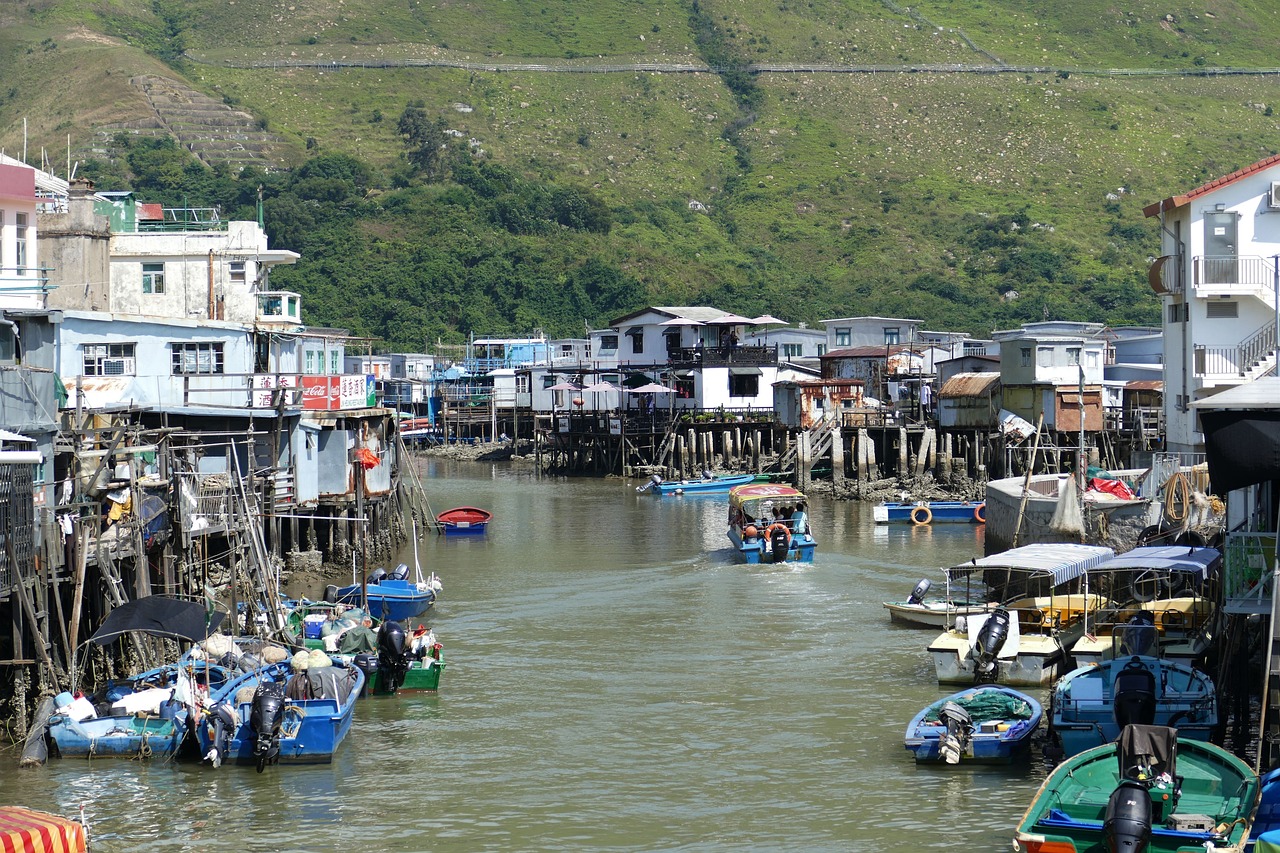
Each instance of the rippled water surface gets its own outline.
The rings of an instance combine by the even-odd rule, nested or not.
[[[660,497],[634,492],[635,482],[538,478],[524,468],[429,461],[422,465],[433,510],[469,503],[493,509],[496,518],[483,539],[427,537],[419,551],[424,566],[439,573],[446,589],[430,620],[446,647],[447,668],[439,695],[365,699],[334,765],[253,770],[107,760],[54,762],[41,770],[0,773],[2,801],[71,814],[83,803],[97,851],[247,850],[346,851],[619,850],[1002,851],[1044,772],[1038,760],[1002,768],[916,768],[902,745],[904,725],[919,708],[942,695],[924,650],[931,632],[891,627],[881,601],[905,597],[918,578],[981,553],[981,529],[970,525],[875,528],[869,506],[814,499],[811,514],[820,549],[815,564],[748,567],[736,562],[724,534],[725,498],[710,496]]]

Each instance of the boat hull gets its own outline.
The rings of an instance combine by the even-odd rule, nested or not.
[[[652,486],[650,491],[659,495],[692,494],[726,494],[732,487],[749,483],[755,482],[755,474],[725,476],[709,480],[674,481],[658,483]]]
[[[1174,799],[1170,787],[1153,787],[1151,791],[1153,821],[1147,853],[1175,853],[1192,850],[1242,851],[1250,830],[1250,817],[1258,798],[1259,782],[1250,768],[1236,757],[1213,745],[1189,739],[1178,738],[1176,775],[1182,778],[1180,798]],[[1120,782],[1116,745],[1108,743],[1067,759],[1047,777],[1014,831],[1014,849],[1023,852],[1046,850],[1106,851],[1103,828],[1109,798]],[[1225,838],[1216,836],[1213,830],[1177,828],[1176,816],[1205,819],[1212,827],[1225,826]]]
[[[728,536],[739,556],[748,564],[765,564],[779,562],[792,562],[813,563],[816,547],[816,542],[811,535],[793,536],[784,561],[775,561],[772,552],[768,550],[764,538],[759,536],[746,538],[737,529],[730,529]]]
[[[1098,665],[1082,666],[1064,675],[1055,685],[1052,697],[1051,727],[1067,757],[1113,741],[1119,736],[1122,727],[1116,720],[1114,706],[1116,677],[1136,661],[1151,674],[1155,693],[1155,714],[1152,724],[1177,728],[1179,738],[1209,741],[1220,723],[1214,682],[1205,674],[1185,663],[1152,657],[1139,657],[1105,662]]]
[[[425,613],[433,604],[436,596],[434,591],[407,580],[383,579],[380,583],[367,585],[364,594],[368,604],[368,613],[384,621],[389,620],[404,622]],[[357,584],[339,588],[334,601],[359,606],[361,601],[361,585]]]
[[[916,605],[906,602],[884,602],[883,606],[889,611],[891,621],[915,627],[927,627],[940,630],[954,623],[956,616],[966,616],[985,612],[990,608],[986,605],[957,605],[937,600],[927,600]]]
[[[395,690],[388,689],[383,680],[381,670],[375,673],[372,679],[370,691],[376,695],[390,695],[406,692],[434,692],[438,691],[445,664],[442,660],[427,659],[422,661],[414,661],[405,675],[403,683]]]
[[[898,523],[919,524],[942,523],[985,523],[985,502],[941,501],[926,501],[924,502],[886,502],[873,506],[873,516],[875,523],[882,524]],[[919,507],[924,507],[928,512],[917,512]]]
[[[917,763],[945,763],[941,751],[942,740],[947,731],[944,724],[929,721],[930,711],[946,701],[954,701],[966,708],[974,706],[971,700],[984,698],[993,694],[1022,703],[1026,710],[1027,717],[973,719],[976,728],[965,745],[959,763],[1008,763],[1020,756],[1025,755],[1032,735],[1039,725],[1043,715],[1042,707],[1034,698],[1000,685],[985,685],[955,693],[921,710],[907,726],[904,742],[906,749],[912,753]]]
[[[485,533],[489,522],[492,518],[492,513],[487,510],[474,507],[458,507],[442,512],[436,517],[446,536],[457,536],[480,535]]]
[[[117,717],[102,717],[76,722],[67,717],[56,715],[50,721],[48,736],[62,758],[92,758],[113,757],[134,759],[169,756],[176,752],[185,735],[187,714],[185,710],[172,718],[141,717],[132,715]]]

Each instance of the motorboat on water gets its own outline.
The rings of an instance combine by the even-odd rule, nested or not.
[[[813,561],[816,545],[807,511],[808,500],[803,493],[790,486],[767,483],[749,483],[731,488],[729,494],[727,534],[737,553],[749,564]]]
[[[710,494],[725,494],[733,487],[755,482],[756,478],[755,474],[740,474],[713,476],[706,476],[696,480],[663,480],[660,476],[655,474],[644,485],[636,487],[637,492],[649,492],[659,495]]]
[[[956,692],[925,707],[907,725],[904,744],[918,763],[937,762],[948,764],[975,763],[1007,763],[1026,752],[1032,735],[1040,724],[1043,714],[1042,705],[1034,698],[1002,685],[981,685]]]
[[[1212,591],[1222,565],[1222,553],[1214,547],[1167,545],[1138,547],[1088,570],[1083,581],[1090,587],[1098,591],[1107,590],[1113,606],[1091,616],[1088,631],[1070,648],[1075,664],[1100,663],[1115,656],[1120,645],[1112,636],[1124,632],[1129,625],[1149,622],[1154,628],[1156,641],[1151,647],[1151,654],[1190,663],[1205,653],[1215,632],[1216,612]]]
[[[942,629],[953,625],[957,617],[987,612],[994,607],[994,603],[988,603],[982,595],[979,600],[957,601],[951,597],[948,583],[947,593],[942,597],[930,597],[932,582],[923,577],[916,585],[906,600],[883,602],[883,607],[889,611],[891,621],[915,627]]]
[[[986,509],[985,501],[887,501],[873,506],[873,519],[877,524],[910,523],[918,526],[936,523],[985,523]]]
[[[1085,616],[1111,604],[1103,595],[1078,591],[1078,581],[1087,569],[1115,556],[1109,547],[1067,543],[1043,543],[1023,546],[946,569],[954,587],[957,579],[982,586],[998,604],[986,612],[959,617],[928,645],[939,683],[996,683],[1019,686],[1048,686],[1065,668],[1068,647],[1083,634]]]

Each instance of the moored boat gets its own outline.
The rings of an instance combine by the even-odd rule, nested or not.
[[[736,486],[756,482],[756,476],[752,474],[741,474],[739,475],[724,475],[693,480],[677,480],[665,481],[656,475],[646,484],[636,488],[639,492],[648,491],[658,495],[709,494],[724,494]]]
[[[1032,735],[1040,724],[1043,714],[1041,704],[1032,697],[1001,685],[983,685],[954,693],[922,709],[907,725],[904,744],[918,762],[969,763],[1006,763],[1027,750]]]
[[[16,806],[0,807],[0,849],[8,853],[84,853],[88,850],[87,829],[81,821]]]
[[[1250,767],[1230,753],[1209,743],[1177,737],[1174,728],[1130,725],[1124,729],[1116,742],[1099,746],[1066,759],[1046,778],[1014,831],[1014,849],[1026,853],[1082,853],[1105,850],[1146,851],[1150,853],[1183,853],[1195,850],[1242,851],[1250,834],[1251,817],[1259,795],[1259,780]]]
[[[421,615],[431,607],[442,587],[437,576],[433,572],[427,579],[409,580],[407,564],[400,564],[390,575],[383,569],[375,570],[363,584],[353,584],[341,587],[330,587],[326,589],[325,600],[331,603],[342,603],[363,607],[367,601],[367,610],[371,615],[381,619],[405,622]]]
[[[1110,604],[1102,595],[1070,591],[1086,569],[1114,556],[1111,548],[1070,543],[1038,544],[1023,546],[946,569],[954,589],[957,578],[979,584],[1000,604],[989,611],[959,618],[928,645],[939,683],[995,683],[1029,686],[1048,686],[1064,668],[1067,648],[1083,634],[1086,615]]]
[[[1067,756],[1116,740],[1125,725],[1133,723],[1176,728],[1179,737],[1207,741],[1214,735],[1219,725],[1217,693],[1212,679],[1187,663],[1148,656],[1135,655],[1076,668],[1058,680],[1052,693],[1050,730]]]
[[[985,612],[993,608],[993,604],[982,601],[956,601],[951,598],[949,589],[944,597],[928,597],[933,584],[927,579],[921,579],[906,600],[893,602],[883,602],[883,606],[889,611],[891,621],[913,626],[942,629],[954,624],[956,618]]]
[[[749,564],[792,562],[812,562],[816,546],[807,512],[807,499],[803,493],[789,486],[777,484],[749,483],[731,488],[729,492],[728,523],[727,534],[738,554]]]
[[[475,507],[463,506],[442,511],[437,517],[437,521],[445,535],[479,535],[486,532],[488,523],[493,519],[493,513],[487,510]]]
[[[201,752],[207,763],[217,766],[227,762],[256,765],[258,772],[275,763],[329,763],[351,727],[355,703],[363,690],[367,676],[359,667],[331,658],[315,649],[289,661],[263,666],[232,679],[215,696],[202,721],[195,729]]]
[[[917,525],[927,525],[933,523],[985,523],[986,508],[985,501],[915,501],[884,502],[873,507],[873,518],[876,524],[909,523]]]

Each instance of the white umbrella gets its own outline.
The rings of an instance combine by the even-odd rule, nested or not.
[[[578,391],[582,390],[581,386],[570,382],[561,381],[551,386],[546,390],[557,391]]]
[[[606,381],[601,381],[594,384],[587,386],[582,391],[595,393],[616,391],[620,389]]]
[[[667,387],[660,384],[652,382],[629,390],[633,393],[658,394],[661,393],[673,393],[673,389]]]
[[[769,314],[766,314],[749,320],[752,325],[765,325],[774,324],[787,325],[787,321],[782,320]]]
[[[752,319],[733,314],[727,314],[712,320],[707,321],[707,325],[746,325],[755,323]]]
[[[704,325],[703,322],[683,317],[675,317],[657,324],[663,326],[697,326]]]

